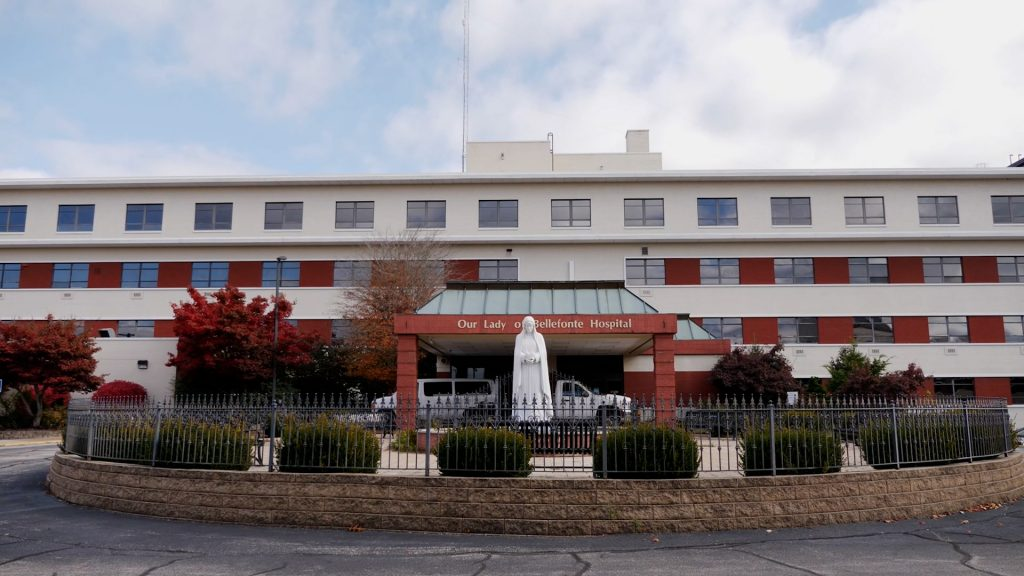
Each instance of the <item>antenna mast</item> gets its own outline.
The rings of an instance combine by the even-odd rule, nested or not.
[[[469,98],[469,75],[468,52],[469,14],[469,0],[463,0],[464,7],[463,24],[464,43],[463,44],[463,91],[462,114],[462,172],[465,173],[467,169],[467,150],[468,128]]]

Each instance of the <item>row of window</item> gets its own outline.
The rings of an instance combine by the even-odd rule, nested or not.
[[[968,316],[928,316],[929,342],[936,343],[969,343]],[[884,316],[865,316],[853,318],[853,334],[855,342],[864,343],[895,343],[892,317]],[[780,317],[778,321],[778,341],[785,344],[818,343],[818,317]],[[743,320],[738,317],[713,317],[702,319],[702,327],[716,338],[731,340],[734,345],[743,344]],[[1003,316],[1004,337],[1006,342],[1013,343],[1024,342],[1024,315]]]
[[[700,283],[707,285],[740,285],[740,258],[701,258],[700,263]],[[883,284],[889,282],[888,258],[884,257],[852,257],[848,259],[849,282],[853,284]],[[626,258],[626,280],[628,285],[666,285],[665,260],[656,258]],[[774,276],[776,284],[815,284],[814,258],[774,258]],[[924,283],[963,283],[962,257],[922,257]],[[1006,283],[1024,282],[1024,256],[996,257],[999,282]]]
[[[700,227],[739,226],[738,198],[697,198],[697,220]],[[664,198],[630,198],[623,201],[624,225],[628,227],[659,227],[665,224]],[[771,224],[779,226],[811,226],[811,197],[773,197],[771,201]],[[844,197],[845,221],[846,225],[884,225],[886,221],[884,197]],[[556,199],[551,201],[551,227],[591,227],[591,199]],[[959,224],[957,196],[918,196],[919,224]],[[478,224],[482,228],[518,228],[518,200],[479,200]],[[374,225],[374,201],[338,201],[335,208],[335,229],[372,229]],[[446,228],[446,200],[407,201],[407,228]],[[266,202],[264,230],[301,230],[303,223],[303,202]],[[197,203],[195,207],[194,230],[228,230],[232,228],[233,203]],[[161,231],[163,222],[163,203],[126,205],[125,231]],[[57,232],[88,232],[93,230],[95,204],[79,204],[58,206]],[[1024,196],[991,196],[993,223],[1024,223]],[[25,232],[27,205],[0,205],[0,232]]]
[[[849,282],[853,284],[883,284],[889,282],[888,259],[884,257],[852,257],[848,259]],[[700,283],[706,285],[739,285],[740,264],[737,258],[700,258]],[[625,263],[627,285],[666,285],[665,260],[653,258],[629,258]],[[814,258],[775,258],[774,263],[775,284],[814,284]],[[963,283],[963,267],[960,257],[923,257],[924,282],[929,283]],[[131,262],[122,264],[121,288],[157,288],[160,263],[155,262]],[[337,287],[367,286],[370,279],[370,260],[346,260],[334,262],[333,285]],[[229,262],[194,262],[192,266],[191,285],[198,288],[224,287],[228,282]],[[51,288],[89,288],[89,263],[54,263]],[[478,280],[483,281],[518,281],[518,261],[513,259],[478,260]],[[1024,283],[1024,256],[996,257],[1000,283]],[[20,287],[21,263],[0,263],[0,289],[16,289]],[[281,265],[281,287],[300,286],[300,261],[283,261]],[[262,269],[262,287],[275,286],[276,261],[266,261]]]

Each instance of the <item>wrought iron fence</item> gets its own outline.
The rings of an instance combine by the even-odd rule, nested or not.
[[[84,457],[157,466],[295,471],[476,475],[525,475],[531,472],[591,474],[598,478],[793,474],[942,464],[995,457],[1012,451],[1017,443],[1003,399],[808,397],[787,405],[786,399],[696,398],[663,403],[630,399],[614,403],[581,403],[567,398],[550,405],[543,401],[482,401],[469,397],[447,397],[415,405],[388,398],[289,397],[272,404],[266,396],[190,396],[159,402],[74,400],[69,407],[64,450]]]

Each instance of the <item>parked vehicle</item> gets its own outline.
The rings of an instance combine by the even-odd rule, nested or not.
[[[577,380],[557,380],[553,386],[552,395],[555,419],[566,420],[594,420],[610,423],[617,423],[634,417],[635,407],[633,400],[626,396],[613,394],[601,394],[589,389]]]
[[[419,379],[417,383],[417,410],[416,415],[417,425],[425,424],[427,420],[449,423],[458,421],[465,422],[481,422],[498,417],[498,388],[494,381],[489,379],[445,378]],[[372,412],[389,414],[393,421],[396,410],[401,408],[397,403],[397,392],[372,401]]]

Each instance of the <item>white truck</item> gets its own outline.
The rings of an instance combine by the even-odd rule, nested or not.
[[[434,378],[417,380],[418,392],[416,418],[419,424],[425,423],[427,419],[442,421],[484,422],[511,418],[512,409],[508,407],[503,411],[500,391],[494,380],[486,379],[451,378]],[[553,420],[593,420],[614,424],[633,418],[637,409],[633,400],[625,396],[613,394],[600,394],[589,389],[577,380],[559,379],[552,386]],[[392,417],[401,408],[395,393],[372,401],[372,412]]]

